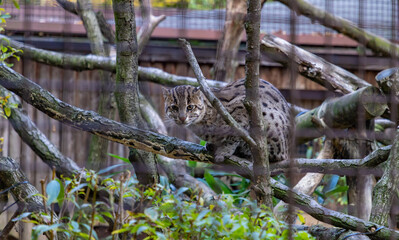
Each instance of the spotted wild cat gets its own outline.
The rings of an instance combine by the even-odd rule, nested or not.
[[[194,132],[197,136],[213,145],[215,149],[215,160],[220,163],[227,157],[234,155],[242,157],[250,157],[249,146],[239,137],[234,135],[234,133],[208,101],[199,88],[187,85],[183,85],[170,89],[163,88],[163,93],[165,101],[165,112],[168,117],[173,120],[176,124],[185,126]],[[274,162],[281,161],[288,158],[290,115],[289,106],[284,98],[281,94],[275,87],[265,80],[260,80],[260,93],[262,108],[262,113],[267,123],[267,140],[269,152],[269,161]],[[212,89],[213,92],[222,103],[235,120],[248,131],[249,127],[248,114],[243,104],[245,94],[244,79],[232,83],[220,89]]]

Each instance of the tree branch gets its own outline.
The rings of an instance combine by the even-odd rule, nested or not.
[[[275,61],[285,66],[288,65],[292,55],[292,51],[296,52],[293,61],[296,63],[298,72],[305,77],[325,87],[330,90],[339,91],[345,94],[350,93],[362,87],[371,86],[369,83],[342,68],[330,63],[323,59],[301,48],[297,47],[282,39],[269,34],[266,34],[261,41],[261,48],[262,52]]]
[[[399,185],[399,179],[397,176],[399,168],[399,134],[396,134],[395,140],[392,146],[392,150],[390,151],[388,164],[385,167],[384,173],[383,175],[376,185],[373,192],[373,202],[372,211],[370,219],[371,220],[382,225],[392,227],[393,229],[392,222],[389,221],[390,217],[391,208]]]
[[[319,132],[309,138],[309,130],[317,129],[318,125],[314,122],[313,118],[322,119],[330,129],[338,128],[346,128],[354,126],[357,122],[356,120],[359,114],[359,110],[363,112],[365,116],[365,121],[382,115],[387,108],[386,99],[380,92],[378,88],[369,86],[358,90],[350,94],[345,95],[341,97],[326,101],[320,106],[303,114],[296,117],[296,126],[299,138],[298,142],[302,143],[314,138],[321,136],[323,132]],[[303,136],[302,132],[307,132],[307,134]]]
[[[0,86],[0,96],[4,97],[8,95],[12,95],[8,100],[10,104],[18,106],[17,108],[11,108],[11,114],[8,119],[14,129],[25,143],[29,145],[34,152],[51,168],[49,169],[55,168],[58,175],[71,176],[77,173],[82,170],[74,161],[69,158],[64,156],[58,149],[55,145],[50,142],[47,138],[36,126],[26,114],[21,107],[22,105],[18,98],[11,92]]]
[[[375,52],[389,57],[396,58],[399,56],[399,46],[382,37],[376,35],[370,32],[363,29],[358,28],[355,23],[352,22],[317,8],[303,0],[277,0],[282,3],[300,15],[303,15],[315,21],[317,21],[321,24],[347,36],[364,45]]]
[[[78,71],[89,70],[94,70],[98,69],[112,72],[116,72],[116,60],[111,58],[89,55],[84,56],[82,55],[60,53],[36,48],[30,45],[19,42],[0,34],[0,41],[6,46],[8,45],[14,48],[23,50],[22,56],[28,57],[37,62],[66,69],[70,69]],[[191,85],[198,86],[198,82],[195,78],[179,76],[167,73],[157,68],[143,67],[138,67],[138,77],[140,81],[147,81],[170,86],[185,85]],[[211,80],[207,80],[207,83],[212,87],[221,87],[227,85],[227,83]]]
[[[355,175],[360,174],[375,173],[380,170],[374,168],[387,160],[391,149],[391,145],[377,149],[364,158],[362,159],[308,159],[300,158],[294,159],[295,170],[301,173],[310,172],[337,174],[340,175]],[[286,172],[289,167],[289,161],[281,161],[283,162],[273,163],[270,167],[273,174],[274,175],[281,173]]]
[[[93,133],[124,145],[138,148],[156,153],[173,158],[206,162],[211,163],[213,159],[212,155],[202,146],[183,141],[178,139],[142,130],[104,118],[91,111],[85,111],[62,102],[40,87],[4,65],[0,65],[0,84],[13,91],[24,99],[24,100],[51,117],[75,128]],[[309,213],[314,217],[322,221],[327,221],[335,226],[357,230],[363,232],[367,232],[373,228],[377,230],[380,226],[372,223],[363,221],[354,217],[339,213],[323,208],[308,196],[295,192],[291,193],[297,205],[305,211]],[[285,186],[271,179],[274,191],[274,195],[283,200],[288,202],[288,188]],[[391,234],[395,237],[399,237],[399,232],[384,228],[375,233],[376,237],[383,238]],[[252,172],[248,166],[232,160],[226,160],[225,163],[231,161],[242,168],[247,172]],[[234,166],[231,162],[229,166]]]
[[[326,208],[317,203],[314,199],[304,194],[291,190],[286,186],[280,183],[273,179],[271,179],[271,183],[274,191],[274,196],[286,202],[290,201],[295,203],[295,205],[318,220],[328,223],[334,226],[365,233],[374,233],[370,236],[374,239],[399,239],[399,232],[392,229],[387,228],[378,224],[360,219],[346,214],[337,212]]]
[[[137,35],[138,40],[139,38],[138,49],[138,53],[140,56],[145,46],[148,42],[154,29],[164,20],[167,19],[165,15],[158,16],[154,16],[152,13],[151,3],[150,0],[139,0],[140,4],[141,11],[141,15],[143,20],[143,23]]]
[[[18,203],[18,209],[24,209],[24,212],[28,212],[39,213],[45,212],[45,206],[43,206],[42,198],[41,198],[39,193],[34,186],[30,184],[23,172],[20,170],[19,166],[13,159],[6,157],[0,157],[0,187],[3,189],[10,188],[10,191],[13,197]],[[57,239],[68,239],[67,235],[62,232],[57,232]],[[41,218],[40,215],[35,215],[42,223],[49,224],[50,222],[44,218]],[[55,222],[59,221],[57,215],[53,213],[53,218]],[[15,185],[18,183],[22,183],[25,182],[27,183]],[[47,212],[51,212],[48,207]],[[36,222],[38,220],[35,218]]]

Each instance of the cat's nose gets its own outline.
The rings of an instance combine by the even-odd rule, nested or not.
[[[187,118],[186,116],[179,116],[179,119],[183,124]]]

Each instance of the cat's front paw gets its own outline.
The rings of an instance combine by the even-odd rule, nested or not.
[[[221,163],[225,161],[225,156],[223,155],[216,155],[215,154],[214,159],[216,163]]]

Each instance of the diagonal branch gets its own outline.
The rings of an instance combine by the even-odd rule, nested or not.
[[[358,28],[355,23],[334,15],[325,11],[315,7],[307,2],[303,0],[277,0],[282,3],[300,15],[303,15],[315,21],[317,21],[321,24],[347,36],[364,45],[375,52],[380,53],[385,56],[389,56],[396,59],[399,55],[399,46],[382,37],[376,35],[370,32],[363,29]]]
[[[369,221],[365,221],[361,219],[342,213],[331,210],[326,208],[322,206],[309,196],[290,189],[286,186],[280,183],[273,179],[271,179],[271,183],[274,191],[274,196],[286,202],[294,202],[297,207],[298,207],[318,220],[334,225],[334,226],[365,233],[372,233],[373,239],[399,239],[399,231],[393,230]]]
[[[200,88],[208,100],[223,118],[226,123],[235,130],[238,136],[240,137],[251,146],[256,146],[255,141],[251,138],[246,130],[238,124],[235,120],[229,113],[216,96],[212,92],[206,82],[199,65],[196,59],[189,43],[184,39],[179,39],[179,43],[183,49],[189,62],[200,85]]]

